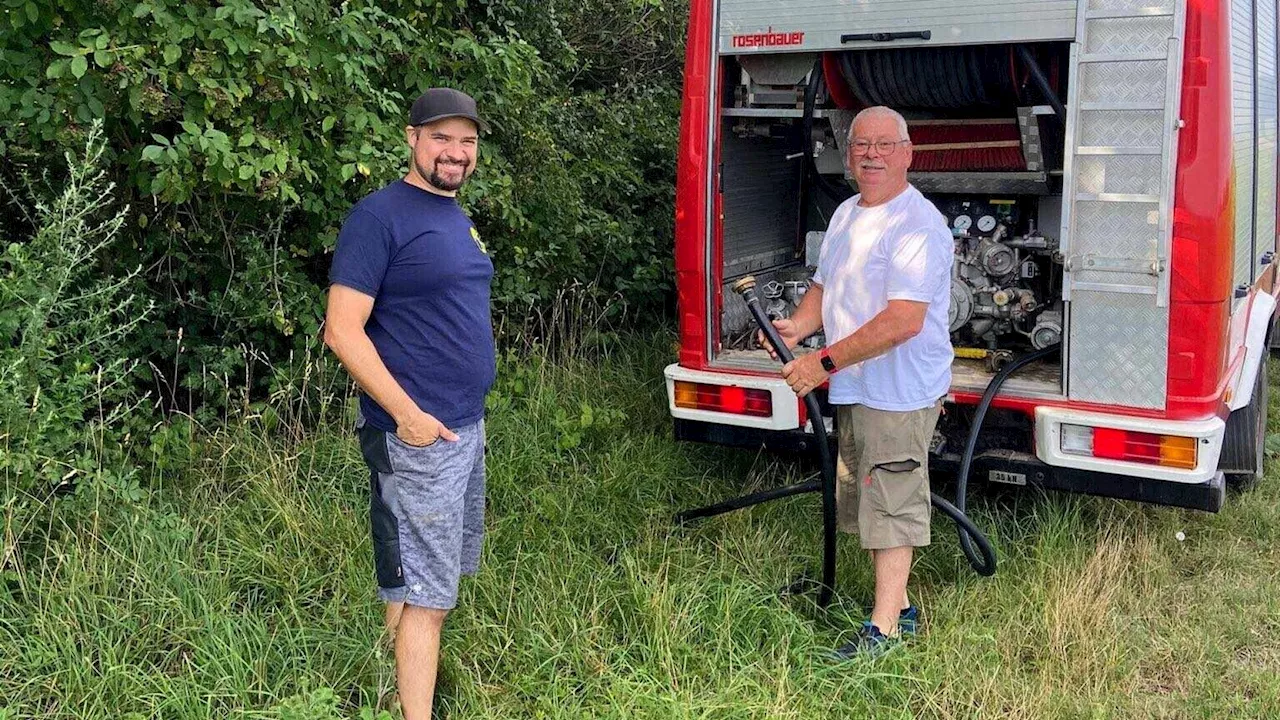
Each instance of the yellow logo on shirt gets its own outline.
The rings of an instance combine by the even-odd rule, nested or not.
[[[473,225],[470,229],[471,237],[481,252],[487,255],[487,249],[485,244],[481,239],[479,234],[476,228]]]

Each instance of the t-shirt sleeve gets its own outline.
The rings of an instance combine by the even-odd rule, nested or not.
[[[889,270],[886,282],[887,300],[906,300],[920,302],[930,302],[938,297],[939,291],[949,280],[953,257],[953,241],[938,230],[929,228],[922,228],[900,236],[889,258]]]
[[[392,254],[392,237],[386,226],[375,216],[366,210],[357,208],[347,218],[339,234],[329,277],[330,283],[346,286],[373,297],[377,297]]]

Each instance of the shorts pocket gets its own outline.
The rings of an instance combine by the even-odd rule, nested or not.
[[[394,432],[387,432],[386,436],[389,441],[410,452],[431,450],[441,445],[443,439],[439,436],[430,443],[423,445],[413,445],[408,443],[403,440]]]
[[[873,464],[869,472],[869,480],[868,489],[873,496],[874,506],[889,516],[898,515],[913,500],[918,497],[922,480],[920,476],[922,463],[914,458],[907,457],[889,460]]]

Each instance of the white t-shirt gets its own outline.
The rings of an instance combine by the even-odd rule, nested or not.
[[[829,399],[834,404],[860,404],[884,411],[910,411],[930,407],[949,392],[953,354],[949,332],[950,278],[955,244],[944,217],[918,190],[911,186],[888,202],[872,208],[858,206],[860,194],[843,202],[832,217],[821,248],[814,282],[822,287],[822,318],[828,347],[849,336],[886,308],[889,300],[907,300],[930,303],[921,333],[879,356],[837,371],[830,380]]]

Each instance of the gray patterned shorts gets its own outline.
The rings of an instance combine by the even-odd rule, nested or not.
[[[477,571],[481,554],[485,501],[485,433],[483,420],[461,428],[450,428],[460,437],[456,442],[439,439],[424,448],[407,445],[392,432],[381,431],[360,419],[357,424],[362,453],[370,470],[370,519],[379,598],[387,602],[401,602],[420,607],[447,610],[456,606],[460,575],[473,575]]]

